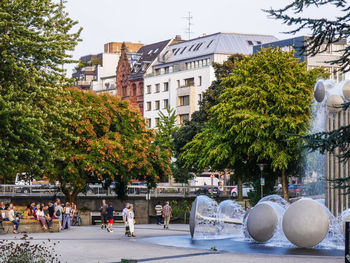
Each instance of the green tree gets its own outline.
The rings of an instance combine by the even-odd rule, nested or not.
[[[228,77],[221,81],[227,88],[220,98],[220,103],[211,109],[212,117],[208,123],[208,127],[195,136],[194,140],[185,146],[184,158],[187,165],[194,165],[202,167],[220,167],[234,168],[238,163],[250,158],[260,162],[269,162],[274,171],[282,173],[283,194],[285,199],[288,200],[288,184],[286,172],[293,160],[297,159],[299,152],[298,142],[294,140],[288,140],[288,133],[299,134],[306,134],[311,116],[311,106],[313,90],[313,86],[317,78],[326,75],[324,69],[314,69],[307,72],[305,63],[299,63],[292,52],[284,52],[279,49],[268,48],[242,60]]]
[[[282,9],[275,9],[265,10],[271,17],[282,21],[284,23],[295,28],[288,33],[294,34],[306,29],[311,32],[311,36],[304,44],[302,50],[311,55],[315,55],[326,50],[331,44],[348,39],[350,35],[350,26],[349,22],[350,8],[349,2],[345,0],[294,0]],[[311,17],[306,16],[302,13],[313,8],[326,8],[338,10],[337,16],[332,19],[317,16]],[[347,44],[342,52],[340,57],[330,62],[338,65],[341,67],[340,71],[348,71],[350,68],[350,46]]]
[[[92,92],[86,92],[79,90],[57,90],[52,96],[41,102],[43,108],[54,108],[49,113],[46,120],[47,126],[47,133],[50,134],[51,142],[55,147],[53,151],[54,155],[52,165],[48,164],[47,177],[53,182],[58,181],[62,191],[70,201],[74,200],[79,193],[84,191],[88,184],[107,182],[116,182],[118,197],[124,199],[127,184],[133,179],[146,181],[150,188],[155,186],[156,181],[170,171],[169,165],[170,157],[166,151],[162,151],[154,142],[154,132],[147,129],[142,116],[125,101],[121,101],[118,97],[106,94],[98,95]]]
[[[175,155],[176,159],[175,163],[174,176],[178,182],[187,183],[192,176],[192,172],[200,172],[201,168],[193,166],[189,168],[186,166],[181,157],[183,151],[183,147],[193,139],[195,135],[201,132],[206,126],[206,124],[210,118],[210,109],[219,103],[219,97],[224,91],[226,87],[221,84],[221,80],[229,75],[234,69],[236,64],[244,58],[244,55],[238,54],[233,54],[223,64],[213,63],[216,79],[203,94],[203,99],[199,103],[199,110],[193,113],[190,121],[186,121],[174,135],[175,151]],[[220,167],[223,169],[226,167]]]
[[[71,57],[66,53],[73,50],[79,40],[80,30],[71,33],[72,28],[78,23],[68,17],[63,5],[59,4],[52,0],[14,0],[0,2],[0,120],[1,124],[0,139],[0,173],[3,177],[12,175],[17,172],[24,171],[32,174],[42,170],[42,163],[51,159],[52,145],[48,144],[44,132],[44,112],[37,107],[37,103],[45,96],[47,90],[56,88],[62,85],[68,85],[68,81],[63,74],[62,64],[71,62]]]

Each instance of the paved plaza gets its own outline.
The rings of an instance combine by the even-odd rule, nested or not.
[[[170,230],[164,230],[162,226],[154,225],[136,225],[135,231],[137,238],[128,238],[123,235],[124,228],[120,225],[115,227],[114,232],[110,233],[104,231],[98,226],[77,227],[57,233],[44,233],[30,234],[34,241],[45,241],[49,239],[53,241],[60,241],[55,248],[57,252],[61,255],[62,262],[120,262],[122,258],[129,259],[135,259],[139,262],[165,262],[208,262],[223,263],[227,262],[252,263],[265,263],[269,262],[276,263],[323,263],[344,262],[344,258],[340,257],[296,256],[283,256],[277,255],[255,254],[231,253],[219,251],[216,252],[208,250],[190,249],[157,245],[146,242],[142,239],[150,237],[189,235],[188,225],[171,225]],[[8,239],[20,238],[21,235],[15,235],[11,234],[0,237]]]

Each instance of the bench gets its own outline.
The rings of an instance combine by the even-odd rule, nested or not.
[[[19,225],[18,232],[23,233],[37,233],[44,232],[44,231],[41,224],[38,220],[32,219],[21,219]],[[13,223],[9,221],[2,221],[3,229],[4,227],[3,231],[6,233],[12,233],[13,231]],[[53,219],[51,232],[59,232],[59,220],[57,219]]]

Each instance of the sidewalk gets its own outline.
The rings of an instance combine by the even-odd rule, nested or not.
[[[109,233],[98,226],[77,227],[57,233],[38,233],[29,235],[35,241],[45,241],[49,239],[53,241],[61,241],[56,246],[56,252],[61,255],[62,262],[84,262],[88,263],[99,262],[120,262],[122,258],[131,259],[136,259],[140,262],[155,262],[160,263],[185,262],[203,263],[207,262],[224,263],[228,262],[251,263],[281,263],[285,262],[292,263],[323,263],[344,262],[344,259],[340,258],[307,257],[303,256],[285,256],[257,254],[243,254],[220,252],[215,252],[204,250],[180,248],[165,246],[161,246],[144,242],[138,240],[146,237],[165,236],[184,235],[189,234],[188,225],[171,225],[169,230],[165,230],[162,226],[154,225],[136,225],[135,232],[137,238],[128,238],[124,236],[124,226],[116,226],[113,233]],[[20,235],[14,235],[1,235],[1,239],[9,239],[20,238]]]

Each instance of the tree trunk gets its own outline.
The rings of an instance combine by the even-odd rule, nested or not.
[[[243,193],[242,185],[243,181],[242,183],[242,178],[241,176],[237,176],[237,180],[238,180],[237,184],[238,190],[238,200],[241,200],[239,201],[243,200],[243,195],[242,191]]]
[[[289,201],[288,188],[288,180],[287,176],[285,172],[285,170],[283,170],[282,173],[282,182],[283,198],[287,201]]]

